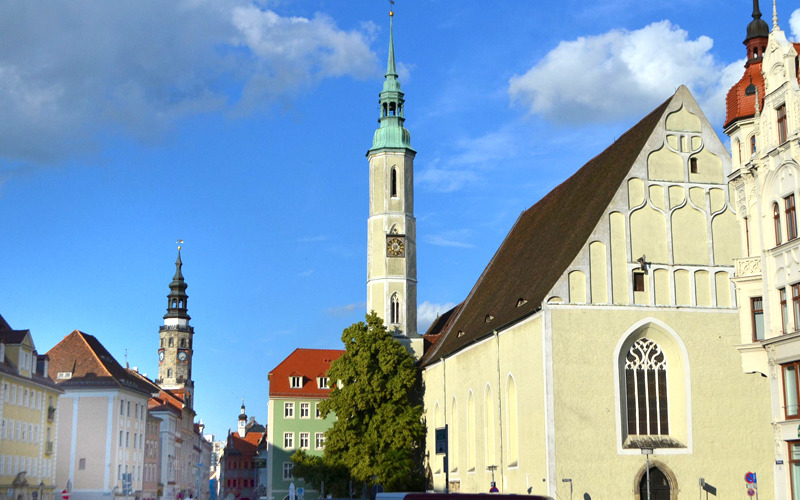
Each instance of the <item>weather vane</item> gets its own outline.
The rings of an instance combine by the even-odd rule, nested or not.
[[[181,250],[182,245],[184,242],[184,240],[180,239],[179,238],[176,242],[176,243],[178,246],[178,250]]]
[[[392,16],[393,16],[393,6],[395,5],[395,1],[393,0],[389,0],[390,6],[390,11],[389,15]]]

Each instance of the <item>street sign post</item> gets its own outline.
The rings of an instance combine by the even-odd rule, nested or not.
[[[758,499],[758,494],[757,477],[756,473],[752,472],[747,472],[745,475],[746,486],[746,490],[748,497]]]
[[[70,496],[70,494],[65,488],[62,492],[61,496],[63,500],[69,500]]]
[[[444,427],[435,429],[435,451],[437,455],[444,455],[443,460],[443,465],[445,473],[445,493],[449,493],[449,476],[448,453],[448,427],[446,424]]]

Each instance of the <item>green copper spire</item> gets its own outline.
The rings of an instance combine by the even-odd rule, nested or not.
[[[373,143],[370,153],[380,149],[405,149],[412,150],[410,143],[410,133],[403,127],[404,119],[403,115],[404,101],[404,95],[401,88],[396,69],[393,38],[393,12],[390,12],[390,36],[387,68],[382,91],[379,97],[380,108],[379,121],[379,127],[374,134]]]

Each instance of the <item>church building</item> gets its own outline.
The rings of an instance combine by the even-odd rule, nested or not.
[[[683,87],[532,207],[522,213],[464,301],[434,322],[425,339],[432,343],[419,362],[423,373],[429,473],[436,491],[488,492],[493,480],[502,493],[532,493],[567,499],[573,487],[577,498],[648,499],[697,498],[703,483],[716,490],[719,499],[745,496],[744,473],[757,472],[760,498],[774,498],[772,431],[769,407],[769,379],[744,373],[735,346],[741,344],[733,265],[740,254],[736,207],[728,192],[731,158],[687,88]],[[436,429],[447,429],[447,460],[435,444]]]
[[[735,200],[743,258],[736,259],[736,288],[740,310],[740,336],[737,347],[741,355],[744,372],[762,374],[769,385],[764,390],[771,396],[771,411],[763,425],[770,425],[774,430],[768,441],[773,447],[774,463],[775,499],[800,499],[800,335],[800,264],[797,257],[800,246],[795,200],[800,199],[800,67],[798,60],[800,44],[789,42],[779,25],[776,6],[773,1],[772,28],[765,22],[756,0],[745,41],[747,60],[743,77],[728,93],[725,132],[731,139],[733,171],[729,177]]]

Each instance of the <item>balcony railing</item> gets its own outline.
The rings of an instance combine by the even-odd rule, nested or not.
[[[51,455],[53,452],[53,441],[47,441],[45,445],[45,452],[47,455]]]
[[[47,418],[48,422],[52,422],[55,418],[56,408],[52,406],[49,406],[47,412]]]
[[[748,257],[735,260],[736,270],[735,275],[738,277],[757,276],[762,274],[762,268],[761,257]]]

